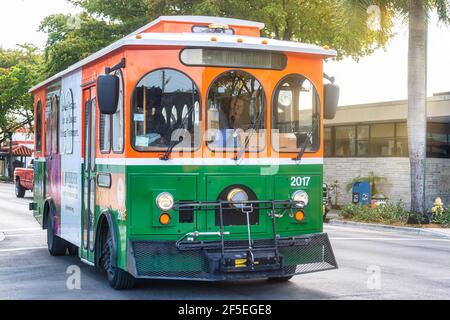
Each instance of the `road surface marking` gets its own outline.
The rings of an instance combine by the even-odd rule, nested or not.
[[[0,230],[0,232],[4,233],[11,232],[29,231],[33,231],[42,230],[42,228],[20,228],[16,229],[6,229]]]
[[[4,233],[0,232],[0,242],[4,240],[5,238],[5,237]]]
[[[10,252],[25,251],[30,251],[34,250],[47,249],[47,247],[29,247],[27,248],[20,248],[4,249],[0,249],[0,253]]]
[[[16,237],[32,237],[41,236],[45,236],[45,233],[31,233],[29,234],[15,234],[9,235],[8,233],[5,237],[7,238]],[[1,235],[0,238],[1,240]]]

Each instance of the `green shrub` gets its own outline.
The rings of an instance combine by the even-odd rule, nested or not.
[[[390,224],[397,223],[406,223],[409,216],[409,212],[405,210],[404,205],[401,203],[394,204],[389,203],[378,206],[377,208],[371,208],[367,206],[363,206],[352,204],[350,204],[343,206],[339,214],[345,219],[349,219],[355,221],[361,222]]]
[[[450,207],[446,207],[448,208],[444,208],[433,213],[432,218],[432,222],[438,224],[440,224],[448,226],[450,225]]]

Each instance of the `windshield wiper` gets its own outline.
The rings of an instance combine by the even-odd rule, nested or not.
[[[179,144],[184,141],[184,136],[180,136],[178,141],[173,141],[172,139],[167,149],[164,154],[160,159],[161,160],[166,161],[170,160],[170,156],[173,151],[174,148]],[[180,126],[176,129],[181,129],[186,127],[186,123],[191,116],[196,106],[192,105],[188,112],[182,120]]]
[[[298,161],[296,162],[301,161],[305,153],[307,148],[310,146],[312,146],[313,136],[319,126],[320,122],[320,118],[319,113],[315,113],[312,118],[313,123],[311,128],[307,133],[305,138],[296,157],[295,157],[291,160]],[[297,139],[299,139],[299,134],[298,132],[296,133]]]
[[[255,121],[249,129],[250,130],[251,130],[250,134],[247,137],[245,142],[241,148],[239,149],[238,154],[232,159],[236,161],[240,160],[243,154],[247,148],[250,141],[256,131],[256,129],[259,123],[260,123],[261,117],[262,116],[264,112],[263,111],[265,110],[261,110],[258,116],[255,120]]]

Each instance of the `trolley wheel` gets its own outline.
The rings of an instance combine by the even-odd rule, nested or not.
[[[48,250],[51,256],[61,256],[65,255],[67,249],[67,245],[66,241],[55,235],[53,223],[51,217],[47,217],[47,238]]]
[[[111,287],[117,290],[130,289],[134,286],[135,279],[132,275],[125,271],[119,268],[113,267],[113,253],[112,236],[110,230],[108,229],[105,241],[104,241],[101,254],[101,268],[106,272],[109,283]]]
[[[76,246],[72,244],[68,244],[67,248],[68,250],[69,255],[74,256],[78,256],[79,252],[79,248]]]
[[[278,277],[268,278],[269,283],[270,282],[277,283],[281,283],[290,281],[293,277],[294,276],[288,276],[284,277]]]
[[[17,178],[15,184],[15,193],[17,198],[23,198],[25,194],[26,191],[27,190],[20,185],[20,180],[21,179]]]

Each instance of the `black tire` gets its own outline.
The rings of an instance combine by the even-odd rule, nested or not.
[[[112,235],[109,229],[102,243],[101,251],[101,261],[100,259],[101,268],[105,271],[107,275],[108,281],[111,287],[117,290],[124,290],[133,288],[135,283],[135,279],[132,275],[125,271],[119,268],[113,266],[113,254]]]
[[[26,189],[21,186],[20,184],[20,180],[21,179],[17,178],[15,184],[15,193],[17,198],[23,198],[25,195]]]
[[[274,283],[281,283],[290,281],[293,277],[294,276],[287,276],[285,277],[278,277],[268,278],[268,281]]]
[[[70,256],[78,256],[79,254],[79,249],[78,247],[74,245],[69,243],[67,247],[68,252]]]
[[[55,236],[54,229],[52,219],[53,218],[49,217],[47,219],[47,238],[48,250],[51,256],[64,256],[66,252],[67,248],[67,242],[56,235]]]

